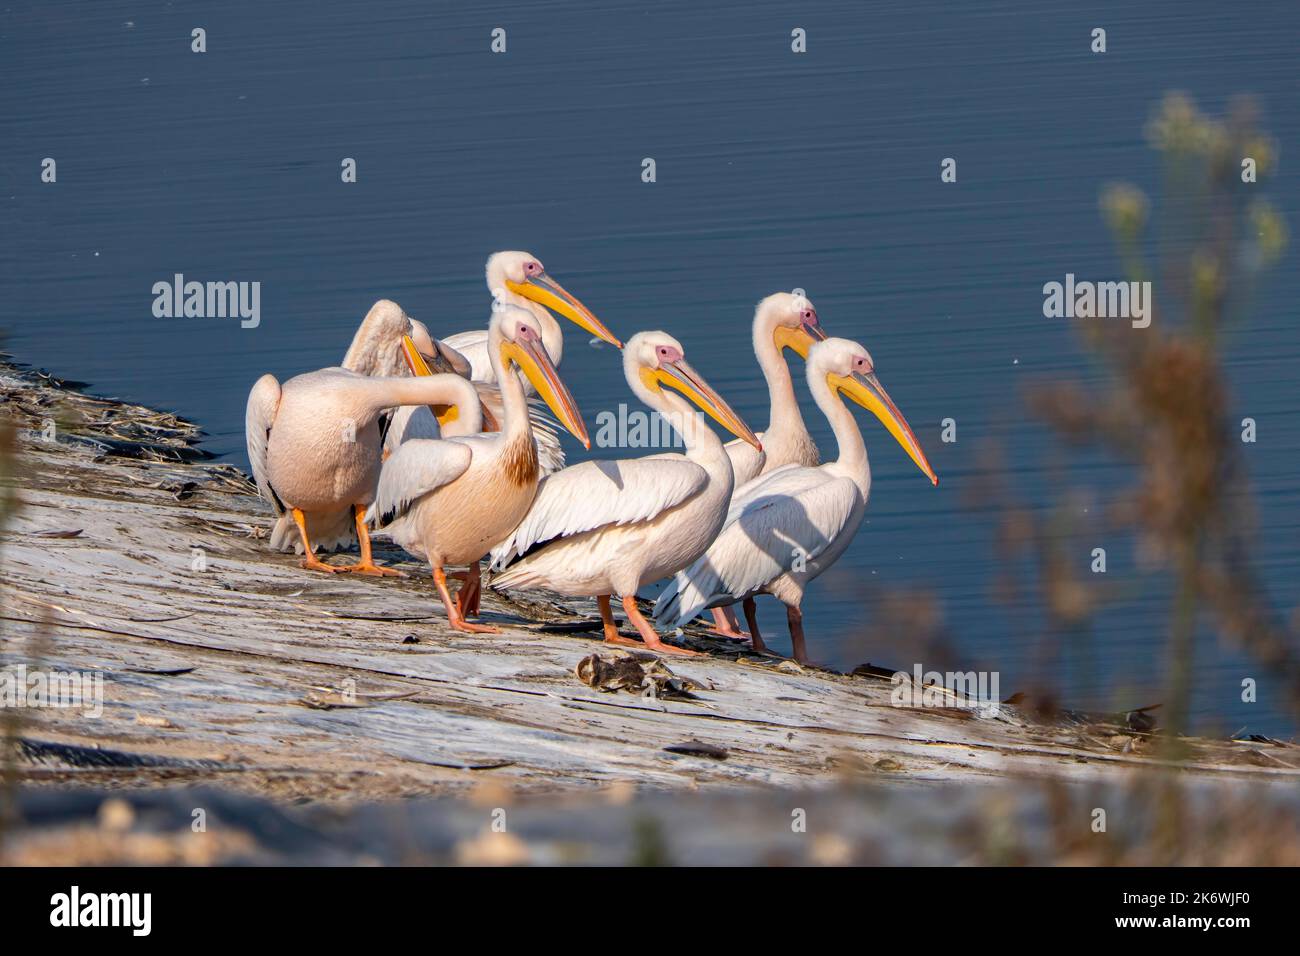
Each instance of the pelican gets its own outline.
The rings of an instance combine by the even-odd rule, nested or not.
[[[563,425],[589,448],[587,432],[572,396],[560,380],[543,344],[541,323],[530,311],[505,303],[495,308],[488,332],[488,355],[503,398],[502,430],[444,440],[415,439],[402,443],[382,467],[375,499],[375,524],[406,550],[428,560],[451,627],[466,632],[497,632],[495,627],[470,622],[465,618],[478,613],[479,560],[526,515],[537,493],[540,472],[524,386],[517,372],[523,373]],[[456,602],[448,591],[446,565],[468,565]]]
[[[807,584],[832,564],[847,548],[864,516],[872,475],[862,435],[843,398],[847,397],[875,414],[921,470],[937,485],[937,478],[909,425],[877,378],[871,356],[860,344],[843,339],[829,338],[812,346],[806,368],[810,392],[830,423],[838,445],[838,459],[817,467],[788,465],[763,475],[736,492],[723,529],[704,555],[679,574],[657,600],[655,618],[662,625],[681,625],[706,609],[743,600],[755,650],[766,651],[758,628],[753,598],[758,593],[770,593],[785,604],[795,660],[808,663],[800,606]]]
[[[611,610],[610,595],[620,594],[625,612],[648,647],[664,653],[691,654],[696,652],[665,645],[635,605],[637,589],[689,565],[702,555],[723,525],[733,485],[732,467],[721,441],[685,399],[689,400],[738,437],[758,447],[762,445],[750,429],[686,361],[680,342],[663,332],[639,332],[624,349],[624,373],[630,388],[643,402],[661,413],[683,439],[685,454],[659,454],[638,459],[584,462],[545,478],[529,514],[493,552],[494,566],[507,569],[492,581],[493,588],[543,587],[569,596],[596,596],[607,642],[638,644],[619,635]]]
[[[803,420],[784,353],[789,348],[806,360],[812,345],[826,338],[813,304],[804,296],[779,291],[761,300],[755,310],[752,325],[753,349],[768,388],[770,408],[768,429],[758,433],[762,446],[761,452],[741,440],[732,440],[725,446],[733,467],[737,490],[759,475],[790,464],[814,467],[819,463],[818,449]],[[731,607],[712,608],[716,633],[730,637],[744,637]]]
[[[536,318],[546,353],[556,368],[562,363],[563,335],[559,324],[548,310],[553,310],[568,318],[592,335],[619,348],[623,347],[622,342],[584,305],[550,276],[536,256],[524,251],[499,251],[490,256],[485,265],[487,288],[497,303],[513,305],[527,310]],[[447,336],[443,341],[467,360],[471,367],[471,378],[477,382],[498,383],[499,377],[490,347],[488,329],[476,329]]]
[[[495,302],[524,308],[534,315],[541,329],[543,345],[553,365],[558,368],[562,361],[563,333],[551,310],[563,315],[597,338],[622,349],[622,343],[585,305],[550,276],[536,256],[524,251],[498,251],[488,258],[485,271],[487,287]],[[498,380],[490,354],[486,328],[456,333],[443,339],[443,344],[463,356],[470,366],[470,378],[482,386],[480,390],[489,415],[501,416],[501,396],[496,387]],[[539,458],[543,474],[550,474],[564,467],[565,458],[558,434],[543,414],[534,417],[534,433],[539,449]],[[530,384],[525,382],[526,392],[531,392]]]
[[[259,491],[272,505],[278,517],[271,538],[271,547],[283,550],[292,547],[295,527],[304,568],[327,572],[353,572],[370,575],[400,575],[397,571],[374,564],[365,520],[380,474],[382,440],[380,420],[395,405],[433,405],[447,416],[452,408],[472,416],[478,409],[478,396],[471,383],[456,374],[441,374],[426,378],[366,376],[338,366],[293,377],[281,385],[273,375],[263,375],[251,389],[246,410],[246,436],[249,459]],[[351,542],[354,534],[360,545],[360,561],[354,565],[336,566],[321,562],[314,553],[317,546],[329,549]],[[418,358],[414,344],[407,337],[401,346]]]
[[[444,342],[435,340],[423,323],[409,317],[399,305],[391,300],[382,299],[375,302],[359,326],[340,366],[361,375],[398,377],[409,374],[451,373],[469,379],[472,370],[467,360]],[[484,429],[495,430],[500,427],[496,417],[484,402],[484,394],[480,389],[479,400],[433,409],[424,405],[397,407],[382,423],[385,459],[402,441],[412,438],[435,438],[471,434]],[[401,345],[404,338],[409,340],[410,349]],[[416,372],[417,363],[422,371]]]

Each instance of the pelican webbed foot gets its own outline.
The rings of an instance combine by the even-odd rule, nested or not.
[[[405,573],[397,570],[380,566],[373,562],[370,538],[365,524],[366,506],[357,505],[353,507],[360,552],[360,560],[357,564],[335,567],[334,571],[347,572],[369,576],[407,578]]]
[[[312,554],[300,561],[300,567],[304,569],[324,572],[329,573],[341,573],[350,570],[348,567],[331,565],[321,561],[313,554]]]
[[[340,573],[348,569],[344,567],[329,565],[316,557],[315,552],[307,531],[305,515],[299,508],[292,508],[291,514],[299,532],[304,551],[304,557],[300,565],[303,569],[319,571],[327,573]]]
[[[734,611],[731,607],[721,607],[712,609],[714,624],[710,630],[712,635],[735,640],[749,640],[749,635],[739,629],[739,623]]]
[[[637,608],[635,594],[623,597],[623,606],[628,619],[636,628],[646,647],[659,653],[682,656],[704,656],[699,652],[665,643]],[[610,638],[608,626],[606,626],[606,640],[612,643],[627,643],[636,644],[637,642],[618,636],[616,640]],[[608,597],[604,608],[608,609]]]

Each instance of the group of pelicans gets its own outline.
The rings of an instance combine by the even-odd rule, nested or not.
[[[865,445],[845,398],[873,412],[933,484],[938,481],[909,425],[877,378],[870,354],[857,342],[827,337],[808,299],[779,291],[758,303],[752,325],[753,348],[771,394],[768,430],[756,435],[689,363],[680,342],[663,331],[639,332],[624,344],[529,253],[511,251],[492,254],[485,270],[493,302],[489,327],[438,339],[388,299],[377,302],[360,325],[341,365],[279,381],[265,374],[250,391],[246,416],[247,449],[258,489],[277,512],[271,547],[304,553],[303,567],[323,572],[398,575],[372,559],[370,533],[382,531],[403,548],[428,561],[451,628],[474,633],[497,630],[478,622],[482,561],[490,556],[494,589],[544,588],[565,596],[596,597],[606,640],[676,654],[695,653],[664,641],[635,603],[639,588],[671,576],[654,609],[655,621],[669,631],[712,609],[716,631],[766,652],[755,615],[755,595],[768,593],[786,605],[794,657],[807,662],[801,607],[806,585],[842,555],[863,519],[871,478]],[[555,312],[622,351],[625,378],[634,395],[665,418],[682,440],[685,452],[586,462],[566,468],[557,432],[537,405],[540,397],[561,426],[590,448],[587,431],[572,395],[558,374],[564,344]],[[823,464],[803,421],[784,352],[789,349],[805,361],[809,391],[834,432],[839,457]],[[354,565],[330,565],[315,555],[355,541],[361,555]],[[641,642],[621,636],[610,605],[617,595]],[[696,408],[737,437],[724,445]],[[750,633],[741,632],[733,606],[742,603]],[[447,581],[461,582],[454,599]]]

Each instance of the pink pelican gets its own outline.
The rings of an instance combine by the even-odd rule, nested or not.
[[[685,454],[659,454],[637,459],[583,462],[545,478],[530,511],[493,551],[494,566],[507,569],[492,581],[492,588],[545,588],[567,596],[596,596],[607,642],[638,643],[620,637],[610,606],[610,595],[620,594],[625,612],[648,647],[665,653],[690,654],[694,652],[664,644],[637,608],[634,598],[639,587],[685,568],[703,554],[723,526],[733,486],[732,466],[721,441],[693,409],[691,402],[737,436],[758,448],[762,445],[752,431],[686,361],[680,342],[663,332],[640,332],[629,341],[623,355],[625,378],[635,395],[662,415],[684,440]]]

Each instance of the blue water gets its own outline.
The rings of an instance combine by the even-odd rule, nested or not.
[[[1256,3],[1243,10],[1216,3],[738,3],[254,3],[148,5],[105,2],[9,4],[0,16],[0,196],[4,211],[0,321],[17,358],[93,384],[95,390],[175,410],[206,425],[209,449],[243,464],[242,409],[249,385],[266,370],[282,378],[338,361],[368,304],[386,295],[444,334],[486,321],[483,259],[496,248],[530,249],[620,335],[661,327],[681,338],[692,361],[757,429],[766,424],[765,392],[747,343],[753,303],[775,289],[806,288],[830,333],[862,340],[943,480],[933,489],[875,422],[863,416],[875,477],[867,522],[842,564],[813,587],[807,611],[812,653],[827,662],[996,668],[1004,694],[1046,680],[1074,705],[1132,707],[1162,699],[1169,583],[1139,568],[1133,547],[1104,518],[1126,476],[1105,458],[1064,456],[1022,412],[1023,388],[1034,380],[1093,376],[1067,323],[1042,318],[1042,284],[1065,277],[1119,278],[1119,267],[1096,205],[1102,184],[1127,179],[1158,196],[1159,160],[1143,141],[1142,124],[1168,89],[1183,89],[1216,114],[1234,93],[1254,93],[1283,158],[1279,178],[1257,185],[1298,228],[1294,159],[1300,150],[1295,3]],[[1245,453],[1258,501],[1258,558],[1279,612],[1300,605],[1295,376],[1300,282],[1289,257],[1259,292],[1249,324],[1227,339],[1233,418],[1255,417],[1261,437]],[[1093,547],[1107,546],[1112,604],[1053,657],[1028,566],[1006,567],[993,544],[994,516],[969,503],[980,450],[1001,441],[1021,496],[1041,508],[1055,485],[1084,488],[1068,544],[1086,578]],[[1204,729],[1292,734],[1279,688],[1266,669],[1219,643],[1207,627],[1197,647],[1195,713]],[[153,318],[151,286],[180,272],[192,279],[260,281],[262,322]],[[562,368],[590,422],[628,397],[616,355],[570,329]],[[881,634],[882,594],[904,587],[934,594],[949,651],[918,647],[911,629]],[[1024,585],[1009,604],[996,600],[994,581],[1007,571]],[[783,614],[764,609],[769,636],[783,649]],[[828,430],[811,407],[807,414],[825,453],[834,453]],[[940,183],[939,161],[958,159],[958,182]],[[1240,702],[1242,678],[1259,680],[1259,702]],[[1107,29],[1108,53],[1090,53],[1090,30]],[[939,421],[957,419],[958,442],[939,442]],[[57,184],[39,182],[42,158],[57,159]],[[507,54],[488,51],[493,27],[507,30]],[[358,183],[340,182],[342,158],[357,159]],[[191,28],[206,29],[208,53],[191,53]],[[808,53],[790,52],[792,28],[807,30]],[[656,159],[657,183],[641,182],[642,158]]]

